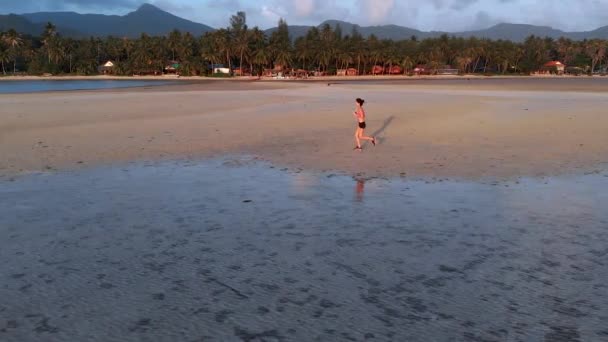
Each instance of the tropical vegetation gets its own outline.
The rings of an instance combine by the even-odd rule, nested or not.
[[[248,28],[245,12],[239,12],[230,18],[230,26],[199,36],[175,30],[166,36],[151,36],[143,34],[137,39],[115,37],[76,39],[62,37],[53,24],[49,23],[39,37],[23,35],[13,30],[0,33],[0,68],[3,75],[20,73],[35,74],[75,74],[90,75],[99,73],[99,66],[111,59],[115,66],[112,72],[118,75],[161,73],[169,61],[178,61],[180,75],[208,75],[211,71],[210,65],[223,64],[226,68],[246,70],[255,75],[279,65],[287,68],[335,74],[338,69],[354,68],[360,74],[369,74],[374,66],[383,66],[382,70],[391,70],[391,66],[399,66],[404,74],[410,73],[418,64],[434,69],[449,65],[463,73],[512,74],[526,74],[539,70],[545,62],[555,60],[588,73],[604,71],[608,64],[607,41],[598,39],[577,41],[564,38],[556,39],[530,36],[523,42],[442,36],[438,38],[419,40],[415,36],[403,41],[381,40],[374,36],[364,37],[355,29],[346,33],[338,26],[312,27],[305,36],[291,41],[287,23],[281,19],[277,28],[269,36],[257,27]]]

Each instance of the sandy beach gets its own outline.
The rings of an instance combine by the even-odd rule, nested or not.
[[[246,153],[289,167],[317,170],[330,170],[373,177],[383,176],[442,177],[470,179],[487,177],[508,178],[551,175],[574,172],[592,172],[608,162],[608,118],[606,114],[608,78],[569,78],[565,79],[505,79],[342,82],[224,82],[218,81],[168,86],[116,90],[0,95],[2,114],[0,125],[0,175],[9,176],[41,171],[70,169],[140,160],[193,158]],[[366,146],[362,154],[353,152],[353,100],[356,96],[365,98],[368,115],[368,133],[379,135],[379,147]]]

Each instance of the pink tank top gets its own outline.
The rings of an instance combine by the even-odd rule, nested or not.
[[[359,121],[359,122],[363,122],[365,119],[365,112],[363,108],[361,108],[356,111],[356,115]]]

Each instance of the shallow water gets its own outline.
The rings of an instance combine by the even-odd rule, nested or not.
[[[80,90],[87,90],[108,89],[138,87],[167,85],[177,83],[174,81],[143,80],[27,80],[25,81],[8,81],[0,82],[0,94],[23,93],[57,91]]]
[[[201,162],[164,162],[35,175],[0,182],[0,341],[480,341],[608,341],[608,300],[607,296],[608,265],[608,175],[600,174],[543,179],[524,179],[517,182],[430,182],[401,179],[363,179],[274,168],[268,164],[241,157]]]

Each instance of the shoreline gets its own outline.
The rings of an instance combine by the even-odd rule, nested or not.
[[[212,164],[232,168],[267,168],[290,174],[298,174],[302,173],[319,178],[329,178],[338,177],[355,181],[370,181],[401,182],[423,184],[438,184],[442,183],[516,186],[523,182],[536,182],[541,183],[547,180],[583,179],[589,177],[601,177],[608,178],[608,162],[590,166],[574,168],[553,173],[525,174],[503,176],[483,175],[470,176],[437,174],[432,174],[384,173],[351,172],[340,169],[324,169],[294,164],[281,163],[273,159],[245,152],[231,152],[227,153],[198,154],[187,156],[179,155],[146,159],[116,160],[102,163],[63,165],[56,168],[24,170],[17,173],[3,173],[0,169],[0,183],[22,181],[36,177],[77,175],[123,169],[156,167],[165,168],[170,165],[177,165],[198,167]]]
[[[138,85],[83,89],[51,89],[0,93],[0,97],[33,94],[63,94],[120,93],[171,92],[175,93],[209,91],[275,90],[314,87],[351,87],[360,92],[362,87],[373,89],[385,86],[388,91],[396,89],[471,91],[498,91],[547,92],[608,93],[608,77],[591,77],[561,76],[557,77],[537,76],[510,76],[500,77],[474,76],[470,77],[456,76],[433,76],[413,77],[391,76],[340,77],[334,76],[305,79],[283,79],[238,77],[228,78],[187,77],[179,78],[148,76],[137,77],[91,76],[63,76],[45,77],[31,76],[23,77],[14,77],[0,78],[0,85],[9,86],[11,82],[44,81],[131,81],[144,83]]]
[[[0,76],[0,81],[54,80],[150,80],[193,81],[220,81],[243,82],[265,81],[282,82],[351,81],[365,81],[416,80],[434,80],[487,79],[514,79],[518,80],[531,79],[589,79],[604,78],[608,79],[608,76],[592,75],[594,76],[583,75],[579,76],[569,75],[489,75],[464,74],[466,75],[431,75],[417,76],[395,75],[380,75],[374,76],[370,75],[358,76],[315,76],[307,78],[294,78],[276,79],[269,77],[240,76],[223,78],[219,77],[193,76],[181,76],[179,77],[171,75],[159,76],[111,76],[105,75],[83,76],[72,75],[56,76],[35,76],[31,75],[23,76]]]

